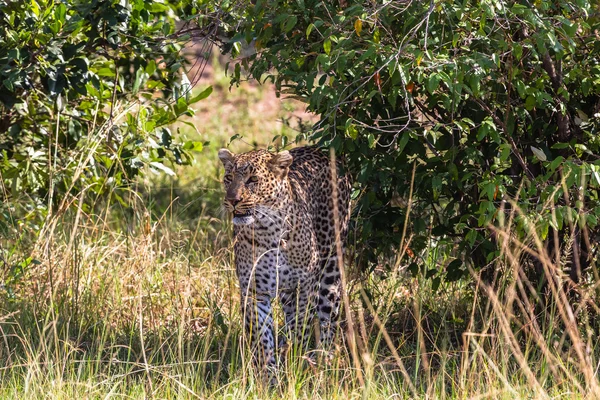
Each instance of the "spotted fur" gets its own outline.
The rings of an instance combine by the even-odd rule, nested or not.
[[[276,343],[271,312],[272,299],[279,298],[282,303],[288,335],[303,346],[307,343],[312,319],[315,314],[319,317],[321,346],[328,347],[335,335],[340,303],[340,276],[336,254],[331,172],[329,159],[325,153],[314,147],[301,147],[275,154],[262,150],[235,155],[226,149],[219,150],[219,156],[225,167],[224,185],[226,191],[224,205],[233,214],[235,263],[241,291],[241,306],[247,332],[250,336],[256,363],[269,367],[275,367]],[[342,174],[337,182],[340,241],[346,236],[349,214],[349,199],[350,185],[348,177]]]

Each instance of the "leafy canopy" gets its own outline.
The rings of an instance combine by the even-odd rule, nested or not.
[[[305,101],[309,110],[321,116],[310,138],[345,154],[351,171],[356,174],[362,264],[374,265],[381,254],[398,249],[404,228],[413,167],[415,171],[413,199],[409,229],[411,253],[417,253],[412,266],[414,271],[425,263],[432,237],[440,248],[446,247],[457,260],[445,262],[446,271],[434,268],[427,273],[438,285],[441,278],[458,279],[465,273],[463,259],[480,268],[495,259],[498,247],[487,226],[502,223],[511,208],[504,200],[515,197],[524,214],[517,216],[517,232],[524,236],[528,226],[534,226],[544,240],[551,228],[564,233],[568,223],[587,227],[597,236],[598,191],[600,185],[599,136],[600,119],[599,8],[594,1],[479,1],[383,2],[259,1],[232,8],[229,22],[240,21],[229,33],[228,47],[235,56],[244,43],[253,43],[256,53],[241,60],[253,78],[272,80],[281,92]],[[238,65],[232,73],[233,84],[244,78]]]

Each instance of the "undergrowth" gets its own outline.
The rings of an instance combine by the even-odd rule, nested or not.
[[[49,216],[37,230],[17,223],[0,238],[3,284],[0,295],[0,398],[279,398],[330,399],[369,398],[491,398],[498,399],[566,397],[587,398],[600,396],[596,375],[598,354],[595,286],[576,288],[577,296],[571,293],[559,262],[548,255],[533,231],[527,243],[521,243],[512,235],[514,211],[503,226],[491,227],[502,246],[502,254],[488,266],[497,272],[495,280],[484,279],[474,270],[470,282],[432,284],[422,273],[412,274],[405,269],[412,257],[423,257],[431,268],[444,268],[452,247],[439,248],[433,243],[427,254],[409,254],[410,233],[389,264],[397,266],[389,272],[378,269],[368,275],[360,274],[349,264],[349,291],[359,360],[353,359],[346,343],[340,339],[333,358],[313,364],[307,357],[292,350],[281,354],[282,361],[276,385],[266,385],[253,370],[240,326],[238,289],[233,264],[230,223],[220,208],[221,193],[216,149],[227,143],[231,129],[246,129],[251,138],[273,137],[274,131],[262,132],[260,114],[248,115],[250,101],[261,101],[269,87],[248,87],[244,90],[254,98],[232,91],[244,105],[242,114],[227,113],[228,130],[210,136],[209,130],[219,128],[222,114],[204,110],[201,138],[213,142],[198,158],[196,165],[180,172],[174,181],[158,177],[142,179],[123,196],[123,202],[84,209],[75,198],[70,206]],[[526,272],[531,255],[541,260],[547,282],[543,291],[528,281]],[[238,142],[239,150],[251,148],[253,143]],[[222,88],[214,96],[226,98]]]
[[[413,277],[401,268],[392,275],[373,274],[366,278],[351,270],[351,300],[360,357],[358,370],[344,341],[340,341],[334,359],[314,365],[303,354],[283,353],[281,370],[277,375],[278,385],[270,386],[255,376],[240,329],[239,298],[233,264],[228,221],[207,213],[194,218],[195,229],[173,229],[181,224],[167,213],[153,218],[148,210],[140,209],[134,214],[147,216],[134,221],[121,231],[108,227],[107,218],[83,213],[65,213],[57,225],[36,241],[20,279],[4,287],[2,294],[0,357],[0,396],[10,398],[95,398],[116,397],[139,398],[394,398],[471,398],[551,397],[568,393],[583,397],[598,395],[595,377],[596,331],[589,307],[571,308],[561,286],[551,288],[546,306],[541,307],[521,273],[522,245],[507,239],[505,253],[494,266],[503,272],[502,285],[483,282],[474,271],[472,283],[443,284],[435,290],[423,276]],[[550,259],[545,257],[546,267],[560,280],[560,275]],[[9,264],[18,260],[18,249],[5,261]]]

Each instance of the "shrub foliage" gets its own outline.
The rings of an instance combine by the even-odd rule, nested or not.
[[[408,229],[414,271],[427,262],[427,248],[434,244],[454,249],[442,268],[434,268],[426,274],[438,284],[441,279],[456,280],[466,273],[465,261],[480,269],[498,256],[498,241],[488,228],[505,222],[513,205],[506,200],[515,199],[520,210],[515,219],[516,233],[523,236],[532,225],[544,241],[557,235],[559,244],[572,243],[579,257],[574,263],[583,267],[590,264],[591,243],[597,242],[598,190],[600,185],[599,136],[600,121],[599,8],[594,1],[464,1],[460,0],[379,2],[259,1],[231,8],[227,49],[236,54],[245,42],[255,45],[256,53],[241,60],[253,78],[273,80],[280,92],[304,100],[309,109],[322,117],[309,138],[346,155],[349,169],[356,173],[360,240],[364,265],[374,265],[380,255],[400,248],[414,168],[414,184]],[[233,83],[244,79],[242,67],[236,66],[232,73]]]
[[[182,164],[190,161],[189,150],[202,150],[202,143],[176,141],[169,127],[180,115],[191,115],[190,105],[210,94],[210,87],[195,97],[191,96],[191,85],[183,70],[186,61],[181,47],[188,38],[185,16],[197,12],[186,2],[141,1],[73,1],[34,0],[25,2],[0,1],[0,99],[0,175],[2,179],[0,224],[27,215],[35,222],[55,205],[86,190],[94,197],[110,192],[112,201],[120,200],[119,189],[124,187],[145,167],[168,173],[173,172],[162,163],[166,160]]]

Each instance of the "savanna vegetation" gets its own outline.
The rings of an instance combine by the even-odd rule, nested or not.
[[[464,1],[452,0],[371,2],[265,1],[4,1],[0,1],[0,298],[0,397],[13,398],[469,398],[600,398],[597,370],[600,359],[597,256],[600,209],[600,6],[594,1]],[[228,215],[221,210],[221,168],[215,153],[222,146],[241,152],[258,147],[276,150],[307,142],[334,149],[354,178],[354,208],[346,267],[350,304],[343,330],[354,330],[355,343],[340,342],[332,360],[315,365],[292,350],[281,355],[284,361],[273,387],[255,379],[240,321]]]

